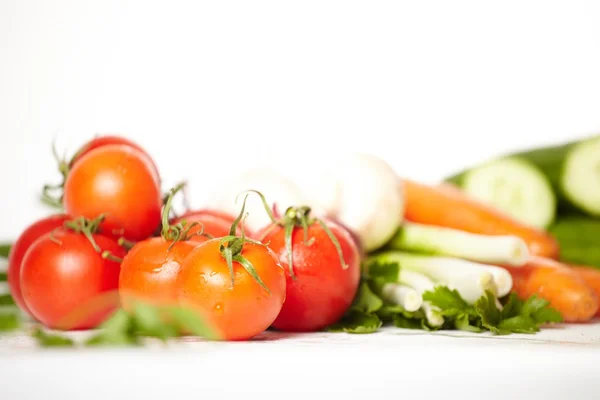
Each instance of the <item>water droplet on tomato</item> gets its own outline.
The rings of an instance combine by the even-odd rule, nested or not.
[[[169,277],[175,276],[178,272],[180,268],[180,264],[175,261],[171,260],[166,262],[159,267],[153,269],[152,272],[155,273]]]
[[[224,310],[223,311],[223,307],[222,303],[217,303],[213,308],[214,313],[218,315],[222,315]]]

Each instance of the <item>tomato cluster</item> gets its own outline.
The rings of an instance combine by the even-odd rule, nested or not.
[[[149,154],[139,145],[119,136],[101,136],[91,140],[78,151],[70,161],[60,163],[64,181],[59,187],[63,191],[57,201],[65,211],[37,221],[24,230],[10,251],[8,273],[9,287],[17,305],[34,319],[51,328],[68,330],[95,328],[120,306],[127,310],[138,300],[160,305],[185,305],[197,311],[214,329],[222,340],[247,340],[269,328],[290,331],[317,331],[337,322],[349,308],[356,294],[360,277],[360,257],[357,245],[349,231],[332,221],[313,218],[308,207],[291,208],[278,220],[267,210],[273,222],[259,232],[245,232],[243,226],[244,205],[237,217],[211,209],[189,210],[180,215],[173,215],[171,203],[180,186],[163,196],[159,169]]]

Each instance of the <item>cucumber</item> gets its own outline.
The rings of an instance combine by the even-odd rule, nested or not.
[[[596,136],[555,146],[547,147],[524,151],[501,157],[502,158],[517,158],[528,161],[537,167],[546,177],[552,187],[556,197],[558,214],[569,214],[575,211],[587,215],[600,216],[600,136]],[[470,171],[466,171],[446,179],[447,182],[453,183],[460,187],[464,187],[464,179]],[[507,177],[507,179],[516,179],[512,177]]]
[[[554,220],[556,213],[556,197],[549,181],[540,169],[527,160],[517,157],[509,157],[495,160],[472,169],[451,179],[450,182],[459,186],[470,196],[492,206],[522,222],[540,229],[546,229]]]
[[[559,243],[561,251],[560,258],[564,263],[593,266],[600,269],[600,219],[593,219],[588,217],[574,216],[569,216],[558,219],[554,225],[550,228],[549,232]]]
[[[564,195],[576,208],[594,216],[600,216],[600,137],[595,139],[578,143],[572,147],[565,158],[562,171],[560,185]]]

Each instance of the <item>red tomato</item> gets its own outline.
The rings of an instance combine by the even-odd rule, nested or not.
[[[24,301],[34,317],[49,328],[56,329],[88,329],[96,327],[115,311],[118,304],[98,308],[91,308],[95,300],[103,294],[118,289],[119,271],[119,262],[103,258],[84,235],[63,229],[59,229],[52,234],[47,234],[38,239],[27,252],[21,265],[21,288]],[[114,240],[102,235],[94,234],[93,238],[102,251],[108,251],[117,257],[124,257],[125,251]],[[79,317],[73,320],[75,314]]]
[[[263,243],[269,243],[269,247],[276,253],[287,275],[287,288],[286,301],[279,315],[273,324],[274,328],[285,331],[318,331],[338,321],[348,309],[352,303],[358,288],[360,277],[360,260],[359,251],[349,232],[333,221],[325,221],[340,245],[344,260],[348,267],[344,270],[336,248],[324,229],[317,223],[311,224],[308,229],[308,238],[315,241],[309,245],[304,244],[304,230],[296,226],[292,233],[292,247],[294,280],[289,272],[288,253],[286,249],[284,228],[278,225],[265,227],[259,234]]]
[[[21,292],[20,278],[21,264],[26,252],[35,241],[42,236],[52,231],[57,228],[61,227],[68,218],[65,214],[55,215],[39,220],[26,228],[19,237],[12,247],[9,255],[7,272],[9,289],[16,303],[22,311],[31,314],[23,299]]]
[[[204,232],[216,238],[221,237],[228,236],[232,225],[236,217],[230,215],[220,211],[214,210],[199,210],[195,211],[189,211],[173,220],[172,224],[176,224],[185,220],[187,224],[197,222],[203,225]],[[190,237],[190,240],[199,243],[203,243],[209,239],[205,236],[198,235]],[[202,227],[200,225],[190,230],[190,234],[198,233]],[[237,227],[237,234],[241,236],[241,228]],[[246,236],[251,236],[247,231]]]
[[[127,145],[136,149],[144,153],[150,160],[156,173],[157,180],[159,178],[159,174],[158,169],[151,157],[141,146],[134,142],[121,136],[115,135],[102,135],[94,138],[88,142],[83,146],[79,150],[73,158],[70,165],[71,167],[80,159],[86,154],[91,151],[95,149],[103,146],[116,144]]]
[[[177,303],[174,288],[174,284],[185,257],[199,244],[191,241],[178,241],[174,243],[161,237],[155,237],[137,243],[126,255],[121,265],[119,285],[119,290],[124,307],[128,307],[131,300],[140,300],[158,305],[173,304]]]
[[[237,262],[233,262],[234,274],[234,286],[232,287],[231,276],[226,262],[220,251],[220,239],[212,239],[196,247],[188,256],[183,263],[176,282],[176,291],[180,304],[196,309],[217,331],[220,338],[224,340],[247,340],[266,330],[278,315],[285,300],[285,274],[272,251],[265,246],[245,242],[241,253],[254,267],[258,275],[270,291],[270,293],[264,288]]]
[[[104,213],[106,217],[101,227],[103,233],[117,237],[123,236],[131,241],[138,241],[150,237],[160,224],[162,203],[162,199],[159,182],[156,178],[149,158],[140,151],[125,145],[106,145],[85,154],[74,166],[67,177],[64,189],[64,205],[67,213],[74,217],[85,217],[92,220]]]

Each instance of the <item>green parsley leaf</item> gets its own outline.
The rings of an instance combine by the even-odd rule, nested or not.
[[[7,273],[4,272],[0,272],[0,282],[4,282],[7,281]]]
[[[91,347],[98,346],[135,346],[140,344],[138,338],[133,337],[129,334],[125,332],[102,332],[98,334],[91,337],[84,342],[84,345]]]
[[[132,329],[132,321],[128,313],[121,309],[119,309],[111,315],[108,319],[101,324],[100,329],[106,332],[126,332]]]
[[[550,307],[546,307],[539,310],[532,314],[533,319],[539,324],[552,323],[559,323],[563,322],[563,318],[561,314],[556,310]]]
[[[523,303],[521,299],[517,295],[517,294],[512,291],[504,305],[501,313],[502,319],[506,319],[520,315],[523,307]]]
[[[458,314],[455,320],[454,319],[454,324],[455,328],[459,330],[477,333],[482,332],[482,329],[479,327],[471,324],[470,317],[468,313],[461,313],[463,314]]]
[[[8,258],[12,245],[13,244],[0,244],[0,257],[3,258]]]
[[[373,261],[367,265],[367,274],[369,278],[373,279],[377,278],[380,282],[397,282],[400,269],[400,265],[396,262],[389,262]]]
[[[4,295],[0,295],[0,306],[11,306],[15,305],[15,304],[14,300],[10,294],[2,294]]]
[[[133,333],[133,323],[132,319],[128,313],[121,309],[119,309],[99,327],[99,332],[95,335],[86,340],[84,344],[88,346],[122,346],[139,345],[140,343],[139,338]]]
[[[499,333],[498,325],[502,319],[502,315],[496,304],[496,298],[492,292],[486,290],[486,294],[481,297],[476,301],[474,306],[476,311],[481,319],[482,326],[495,333]]]
[[[522,314],[527,316],[531,316],[538,324],[549,323],[553,322],[558,323],[563,322],[563,319],[560,313],[556,310],[548,306],[550,305],[549,301],[540,297],[533,295],[524,304],[522,310]]]
[[[174,337],[178,335],[178,330],[174,325],[165,323],[164,319],[164,315],[161,314],[159,309],[142,303],[140,303],[135,306],[132,318],[135,324],[135,328],[140,335],[151,337],[155,337],[165,341],[170,337]]]
[[[447,317],[456,317],[462,314],[475,315],[475,310],[464,301],[457,290],[452,290],[445,286],[437,285],[433,291],[426,291],[423,295],[423,300],[428,301],[433,305],[440,309],[440,315]]]
[[[546,323],[558,323],[563,321],[561,314],[557,311],[549,306],[549,302],[545,299],[534,295],[524,302],[514,293],[511,294],[502,311],[503,324],[500,328],[517,333],[531,333],[533,329],[531,325],[535,325],[535,331],[539,331],[539,325]]]
[[[382,326],[382,322],[376,314],[368,314],[358,311],[351,311],[339,322],[327,328],[328,331],[333,332],[343,332],[357,334],[363,334],[376,332]]]
[[[0,331],[12,331],[17,329],[21,327],[21,322],[17,313],[0,313]]]
[[[549,305],[549,303],[546,299],[533,295],[525,301],[521,310],[521,314],[529,316],[533,314],[538,311],[543,309]]]
[[[172,307],[167,309],[167,314],[178,328],[180,332],[186,333],[190,333],[197,336],[208,338],[218,338],[217,334],[213,331],[195,311],[184,307]]]
[[[37,341],[40,346],[45,347],[73,347],[75,344],[73,340],[65,336],[54,334],[50,334],[46,332],[40,328],[36,328],[32,335]]]
[[[425,317],[424,313],[420,310],[413,312],[406,311],[402,306],[393,304],[385,304],[377,311],[377,315],[384,321],[392,321],[395,315],[400,315],[409,319],[424,319]]]
[[[369,314],[377,311],[383,306],[383,302],[381,298],[374,294],[370,288],[368,283],[364,282],[359,286],[358,291],[352,306],[351,309],[360,312]]]
[[[522,333],[529,334],[537,332],[540,330],[537,324],[532,317],[523,315],[512,317],[501,321],[498,325],[500,332],[505,334],[511,332],[518,333]]]
[[[401,314],[394,314],[393,317],[393,322],[395,326],[400,328],[407,329],[423,329],[423,325],[422,323],[423,319],[416,319],[407,317]]]

